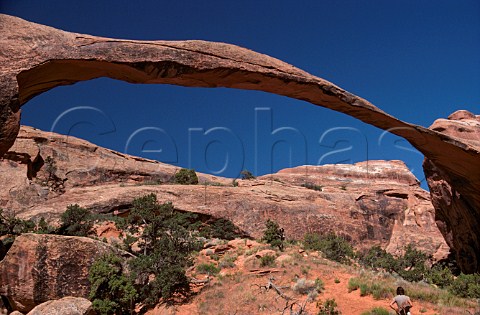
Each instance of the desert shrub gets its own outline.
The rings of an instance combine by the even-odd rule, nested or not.
[[[301,186],[306,188],[309,189],[317,191],[322,191],[323,186],[314,184],[315,183],[307,182],[301,185]]]
[[[427,255],[419,250],[417,250],[412,244],[406,245],[404,256],[397,258],[398,266],[396,271],[400,276],[406,280],[412,282],[424,280],[427,273],[427,269],[425,263],[427,259]]]
[[[68,205],[66,210],[61,216],[61,225],[59,229],[59,234],[73,236],[87,236],[91,230],[93,226],[93,222],[92,217],[89,211],[82,207],[81,208],[78,204]]]
[[[353,277],[355,278],[350,278],[348,284],[348,288],[349,292],[360,289],[360,295],[363,296],[372,295],[376,299],[384,299],[393,296],[394,290],[393,286],[387,285],[381,281],[377,281],[374,279],[365,279],[361,277]]]
[[[450,286],[449,291],[453,294],[465,298],[473,298],[480,299],[480,274],[478,273],[468,275],[461,273],[453,282]]]
[[[385,250],[380,248],[380,246],[372,246],[368,251],[364,252],[359,255],[359,263],[364,266],[369,267],[375,270],[382,269],[387,270],[385,271],[392,272],[398,270],[398,262],[391,254],[386,252]]]
[[[231,268],[235,267],[235,262],[237,258],[237,256],[235,255],[225,255],[219,262],[219,268],[223,269],[226,268]]]
[[[354,291],[360,288],[361,279],[357,277],[352,277],[354,278],[350,278],[348,284],[348,290],[349,292]]]
[[[223,218],[219,218],[212,222],[203,232],[204,236],[211,238],[217,238],[221,239],[232,240],[236,238],[241,236],[242,234],[238,227],[237,227],[229,220]]]
[[[197,272],[201,274],[203,274],[214,275],[219,273],[220,269],[215,266],[214,264],[210,263],[203,263],[199,265],[198,265],[196,269]]]
[[[389,311],[384,308],[380,307],[376,307],[368,311],[361,313],[361,315],[388,315],[390,314]]]
[[[189,169],[183,168],[174,174],[174,183],[185,185],[194,185],[198,184],[198,178],[196,173],[194,169]]]
[[[296,282],[293,287],[293,291],[299,294],[306,295],[310,293],[311,291],[316,290],[316,286],[315,281],[311,280],[307,280],[306,278],[298,278]]]
[[[124,273],[122,265],[122,259],[112,253],[102,256],[93,263],[89,271],[89,280],[91,285],[89,297],[93,304],[93,308],[101,315],[126,314],[130,314],[134,308],[134,303],[137,297],[137,293],[130,279]]]
[[[271,255],[265,255],[260,258],[260,266],[263,267],[270,267],[275,265],[275,256]]]
[[[325,289],[324,283],[320,278],[316,278],[315,281],[315,288],[319,294],[320,293]]]
[[[456,296],[446,290],[433,287],[433,286],[423,283],[410,283],[403,281],[402,285],[405,289],[409,297],[413,300],[419,300],[450,307],[472,307],[472,303],[467,300]],[[374,298],[379,299],[390,298],[394,296],[397,286],[399,285],[398,278],[385,274],[380,276],[369,272],[364,274],[350,279],[348,284],[349,292],[360,288],[360,286],[364,287],[364,292],[368,295],[372,294]]]
[[[304,235],[303,246],[306,250],[317,250],[317,251],[321,249],[321,243],[322,239],[320,234],[316,233],[307,233]]]
[[[45,171],[47,172],[48,176],[48,181],[55,179],[57,170],[56,162],[51,156],[47,156],[45,160]]]
[[[324,302],[318,301],[317,303],[317,307],[320,311],[316,314],[318,315],[340,315],[341,313],[337,308],[337,304],[335,300],[336,299],[328,299]]]
[[[360,296],[366,296],[368,295],[370,291],[369,289],[369,285],[366,283],[360,283],[359,287],[360,291]]]
[[[249,180],[257,178],[251,173],[251,172],[247,170],[242,170],[240,174],[241,174],[241,178],[245,180]]]
[[[403,255],[396,258],[378,246],[374,246],[367,251],[358,255],[360,264],[364,266],[369,267],[375,270],[383,269],[391,273],[395,272],[407,281],[414,282],[425,280],[430,283],[433,283],[443,287],[449,283],[452,279],[452,274],[449,270],[439,266],[429,269],[426,265],[427,255],[421,251],[415,248],[413,244],[410,244],[405,247],[405,251]]]
[[[319,250],[324,254],[326,258],[342,263],[348,263],[350,257],[354,257],[354,253],[353,248],[350,243],[343,238],[332,233],[324,235],[312,234],[306,234],[304,238],[304,246],[306,249]]]
[[[445,266],[439,265],[434,265],[428,272],[426,275],[426,279],[428,283],[434,284],[442,288],[446,288],[451,285],[454,281],[454,276],[449,268]]]
[[[273,247],[277,247],[280,249],[279,250],[283,251],[284,247],[285,236],[284,233],[284,229],[280,227],[278,223],[272,220],[268,219],[265,224],[266,224],[266,228],[263,235],[262,240],[268,243],[269,244]]]
[[[35,223],[30,220],[24,220],[17,217],[13,211],[8,212],[0,208],[0,236],[7,235],[18,235],[24,233],[31,232],[35,230]]]
[[[42,216],[36,225],[34,232],[38,234],[49,234],[55,232],[55,228],[54,227],[49,225],[43,216]]]
[[[387,298],[391,296],[393,292],[392,291],[389,287],[384,286],[378,283],[372,283],[369,289],[369,293],[371,293],[374,299],[378,300]]]
[[[189,230],[186,216],[176,210],[171,203],[159,204],[155,194],[150,194],[133,200],[131,210],[125,224],[125,231],[128,236],[138,235],[138,244],[143,252],[130,261],[130,268],[139,296],[139,301],[148,307],[157,304],[160,298],[167,300],[174,296],[185,295],[189,292],[189,283],[186,273],[186,268],[192,264],[191,253],[199,249],[199,244],[195,239],[195,235]]]

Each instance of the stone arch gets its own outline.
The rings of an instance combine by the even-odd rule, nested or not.
[[[441,172],[442,176],[458,192],[474,212],[461,215],[467,220],[473,220],[476,230],[480,230],[480,194],[480,152],[478,148],[460,140],[426,128],[404,122],[389,115],[362,98],[358,97],[323,79],[316,77],[277,59],[229,44],[200,41],[142,41],[111,39],[62,31],[6,15],[0,16],[0,158],[11,147],[18,133],[20,117],[20,107],[33,97],[55,87],[100,77],[108,77],[133,83],[168,84],[196,87],[223,87],[263,91],[302,100],[346,114],[404,138],[425,155],[428,162]],[[475,233],[471,239],[474,248],[480,253],[480,239]]]

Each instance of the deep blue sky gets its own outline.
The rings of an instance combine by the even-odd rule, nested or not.
[[[117,38],[174,40],[199,39],[231,43],[273,56],[330,81],[351,92],[365,98],[383,110],[403,120],[428,127],[437,118],[446,117],[457,109],[466,109],[480,115],[480,2],[456,0],[368,1],[224,1],[48,1],[0,0],[0,12],[69,31]],[[133,85],[106,78],[54,89],[35,98],[23,107],[22,123],[42,129],[71,134],[115,150],[160,160],[184,167],[192,167],[199,171],[234,177],[243,169],[248,169],[258,175],[295,165],[362,161],[366,159],[402,159],[419,179],[424,179],[421,167],[422,155],[411,149],[407,143],[392,135],[381,136],[382,131],[342,114],[303,102],[255,91],[189,88],[163,85]]]

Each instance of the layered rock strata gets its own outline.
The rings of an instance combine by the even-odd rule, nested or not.
[[[33,97],[54,87],[102,77],[108,77],[134,83],[151,83],[201,87],[225,87],[265,91],[298,99],[344,113],[404,138],[426,156],[430,168],[460,196],[462,209],[452,208],[438,209],[454,216],[479,217],[480,204],[480,149],[469,142],[457,137],[401,121],[387,114],[367,101],[348,92],[323,79],[311,75],[279,60],[233,45],[200,41],[142,41],[111,39],[63,31],[26,21],[12,16],[0,15],[0,157],[4,155],[13,144],[19,131],[20,107]],[[452,243],[459,244],[465,241],[464,235],[468,235],[468,242],[463,252],[457,251],[457,257],[465,272],[480,271],[480,249],[478,241],[480,228],[476,219],[459,231],[445,219],[444,224],[449,225]],[[475,262],[466,264],[468,259]],[[457,210],[464,213],[451,213]]]

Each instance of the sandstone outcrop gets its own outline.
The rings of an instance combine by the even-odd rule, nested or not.
[[[398,120],[382,111],[367,101],[350,93],[328,82],[271,57],[229,44],[200,41],[140,41],[111,39],[66,32],[6,15],[0,15],[0,156],[4,155],[13,144],[19,130],[20,107],[33,97],[57,86],[70,84],[99,77],[108,77],[135,83],[152,83],[202,87],[224,87],[265,91],[298,99],[344,113],[404,138],[425,155],[438,175],[452,187],[467,207],[462,209],[470,216],[478,216],[480,205],[480,152],[478,147],[459,138]],[[478,242],[468,244],[475,255],[467,253],[466,257],[475,258],[474,264],[463,269],[470,271],[475,270],[480,271],[479,257],[480,249]],[[478,239],[480,229],[476,221],[463,228],[462,234],[470,234],[469,239]],[[456,230],[451,229],[452,240],[457,238]],[[465,260],[458,256],[460,262]],[[460,237],[457,242],[463,241]]]
[[[41,303],[69,296],[88,298],[90,285],[88,279],[88,270],[97,257],[106,253],[118,251],[109,245],[89,238],[60,236],[56,235],[24,234],[17,237],[14,243],[4,259],[0,263],[0,294],[8,299],[10,305],[13,309],[26,313]]]
[[[333,231],[348,237],[358,248],[379,244],[393,253],[399,253],[407,243],[412,242],[427,252],[443,257],[449,250],[435,224],[434,211],[427,192],[420,188],[418,182],[402,161],[371,161],[348,165],[306,166],[283,170],[275,174],[262,176],[254,180],[238,180],[238,187],[233,187],[231,179],[199,174],[200,182],[208,185],[175,185],[168,181],[178,168],[158,162],[137,158],[102,148],[83,140],[59,135],[23,126],[11,152],[24,156],[30,156],[30,162],[23,160],[9,160],[7,156],[0,164],[0,177],[6,188],[0,194],[2,206],[25,218],[38,218],[42,216],[52,222],[59,218],[69,204],[77,203],[97,213],[128,211],[133,198],[155,192],[160,202],[172,202],[176,208],[205,216],[229,219],[245,233],[256,238],[262,237],[266,219],[273,219],[285,228],[287,238],[301,239],[308,232],[323,232]],[[36,159],[46,160],[48,156],[53,156],[56,163],[56,175],[64,181],[64,191],[56,192],[44,182],[47,177],[44,165],[35,171],[36,177],[28,178],[29,165]]]
[[[32,309],[27,315],[95,315],[96,313],[92,308],[92,303],[88,300],[84,298],[72,297],[65,297],[58,300],[48,301],[41,304]]]
[[[480,226],[480,211],[479,204],[474,202],[465,196],[459,188],[469,179],[460,180],[453,178],[446,172],[429,159],[425,159],[424,164],[424,168],[431,194],[432,202],[436,209],[436,220],[441,231],[450,247],[454,249],[457,260],[463,271],[469,273],[478,272],[480,267],[480,234],[478,233]],[[455,137],[470,145],[480,149],[480,115],[475,115],[467,111],[462,110],[452,114],[446,119],[438,119],[430,127],[430,129]],[[480,167],[480,165],[469,165],[467,164],[463,167],[474,169]],[[477,190],[477,197],[480,193]]]

